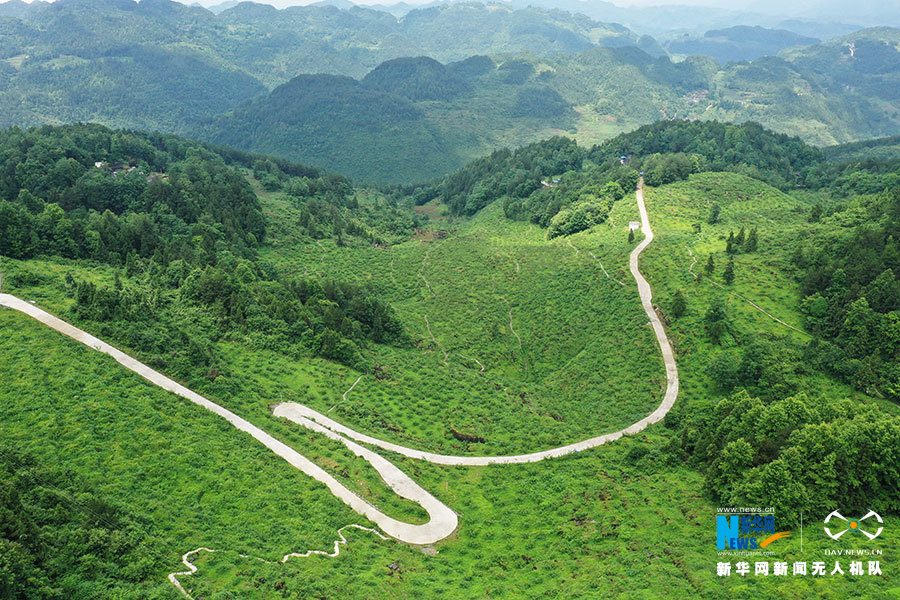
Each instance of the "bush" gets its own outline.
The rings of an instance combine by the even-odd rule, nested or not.
[[[547,236],[549,240],[557,237],[570,235],[587,229],[606,220],[608,213],[606,206],[596,201],[589,200],[574,204],[569,208],[561,210],[551,220]]]

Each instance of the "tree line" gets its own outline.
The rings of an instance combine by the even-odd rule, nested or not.
[[[150,363],[184,377],[201,370],[214,374],[219,367],[214,343],[225,336],[240,337],[259,347],[294,355],[311,353],[360,367],[367,342],[405,344],[406,335],[389,305],[370,289],[316,278],[287,278],[257,256],[256,248],[265,238],[267,224],[260,203],[241,167],[246,166],[267,189],[283,191],[301,210],[298,233],[315,237],[355,235],[379,242],[386,234],[377,226],[390,220],[397,207],[359,209],[352,185],[345,178],[277,160],[245,154],[230,155],[231,164],[207,146],[178,138],[112,130],[90,125],[0,131],[0,255],[19,259],[45,256],[106,263],[118,268],[113,286],[69,279],[66,287],[74,302],[73,314],[77,320],[92,322],[99,333],[121,341],[149,357]],[[409,218],[391,224],[406,234],[413,224]]]

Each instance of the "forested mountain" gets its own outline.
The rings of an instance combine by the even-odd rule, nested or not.
[[[396,183],[422,180],[441,175],[498,146],[525,143],[535,138],[535,132],[548,133],[554,128],[573,128],[575,113],[561,95],[543,82],[530,61],[510,60],[497,65],[487,57],[477,57],[444,66],[428,57],[400,59],[382,64],[360,81],[349,78],[325,75],[301,76],[279,87],[267,96],[242,105],[232,112],[198,126],[196,135],[214,142],[277,155],[343,172],[357,180]]]
[[[666,51],[673,55],[686,55],[699,54],[713,57],[723,64],[732,61],[748,61],[764,56],[773,56],[785,49],[800,46],[805,46],[817,43],[820,39],[804,36],[785,29],[769,29],[758,26],[735,26],[730,28],[706,31],[701,37],[693,37],[688,34],[669,40],[665,45]]]
[[[310,6],[278,10],[268,5],[242,3],[218,14],[167,0],[62,0],[53,4],[7,5],[0,24],[0,124],[30,124],[84,121],[181,133],[322,166],[365,181],[390,182],[420,181],[445,173],[497,148],[521,145],[564,132],[589,145],[659,118],[753,121],[821,146],[898,133],[897,29],[868,29],[830,42],[723,67],[700,55],[672,63],[652,39],[641,39],[626,28],[559,11],[464,3],[413,10],[399,20],[385,12],[357,7]]]
[[[812,10],[801,16],[790,10],[778,10],[763,12],[726,7],[681,4],[621,5],[602,0],[509,0],[509,5],[519,9],[532,6],[583,14],[598,21],[621,23],[633,31],[666,40],[683,35],[698,36],[711,29],[725,29],[736,26],[759,26],[771,29],[785,29],[801,35],[823,39],[828,39],[849,33],[864,27],[887,24],[900,26],[900,21],[894,23],[873,11],[862,18],[852,17],[843,14],[838,18],[826,18]],[[423,5],[404,2],[390,3],[366,3],[368,7],[388,12],[398,17],[418,8],[437,6],[470,0],[435,0]],[[328,4],[343,7],[351,3],[347,0],[322,0],[319,4]],[[791,9],[790,5],[780,4],[781,9]]]
[[[871,159],[884,160],[900,159],[900,136],[893,136],[833,146],[824,148],[825,153],[829,160],[836,162],[848,162],[856,160],[867,160]]]
[[[622,26],[595,22],[580,15],[531,9],[514,10],[475,4],[414,11],[401,21],[386,13],[362,8],[296,7],[280,11],[268,5],[245,2],[220,14],[168,0],[61,0],[55,3],[0,3],[0,126],[82,121],[180,132],[200,118],[215,115],[303,73],[327,73],[359,77],[386,60],[407,56],[429,55],[441,61],[460,60],[479,53],[528,52],[538,55],[579,52],[597,45],[619,46],[637,44],[651,52],[664,53],[652,39],[643,40]]]
[[[861,31],[816,45],[785,51],[784,57],[800,71],[806,74],[809,81],[829,94],[842,90],[849,91],[854,98],[865,99],[866,103],[860,103],[859,111],[864,111],[874,123],[873,129],[891,120],[896,120],[900,114],[897,101],[900,96],[900,72],[898,68],[900,53],[900,28],[880,27]]]
[[[346,78],[302,77],[193,130],[194,136],[326,167],[365,181],[408,183],[447,173],[482,154],[561,133],[573,134],[581,143],[594,143],[658,118],[741,122],[751,120],[818,145],[894,133],[900,129],[900,115],[893,100],[900,92],[895,29],[876,29],[826,44],[812,46],[787,58],[770,57],[718,67],[710,58],[693,56],[681,62],[652,57],[637,48],[595,48],[578,54],[541,58],[531,56],[477,57],[444,66],[426,57],[386,62],[357,82]],[[849,58],[849,40],[860,40],[861,53]]]
[[[0,18],[0,126],[82,121],[97,121],[113,126],[127,126],[175,131],[207,114],[226,110],[238,102],[264,92],[265,88],[256,78],[221,60],[215,59],[197,45],[184,43],[184,28],[192,28],[203,13],[176,3],[162,6],[164,10],[149,12],[155,2],[146,2],[139,13],[131,8],[131,2],[117,4],[101,0],[69,0],[29,10],[24,20]]]

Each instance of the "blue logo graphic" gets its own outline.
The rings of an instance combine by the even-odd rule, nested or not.
[[[773,514],[749,514],[745,515],[717,515],[716,519],[717,541],[717,550],[754,550],[758,548],[764,548],[773,541],[790,535],[789,531],[775,533],[775,519]],[[759,536],[768,535],[764,540],[758,541]]]

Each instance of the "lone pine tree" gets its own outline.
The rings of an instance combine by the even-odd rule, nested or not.
[[[734,266],[734,261],[731,257],[723,273],[723,279],[725,283],[729,285],[733,283],[735,277]]]

